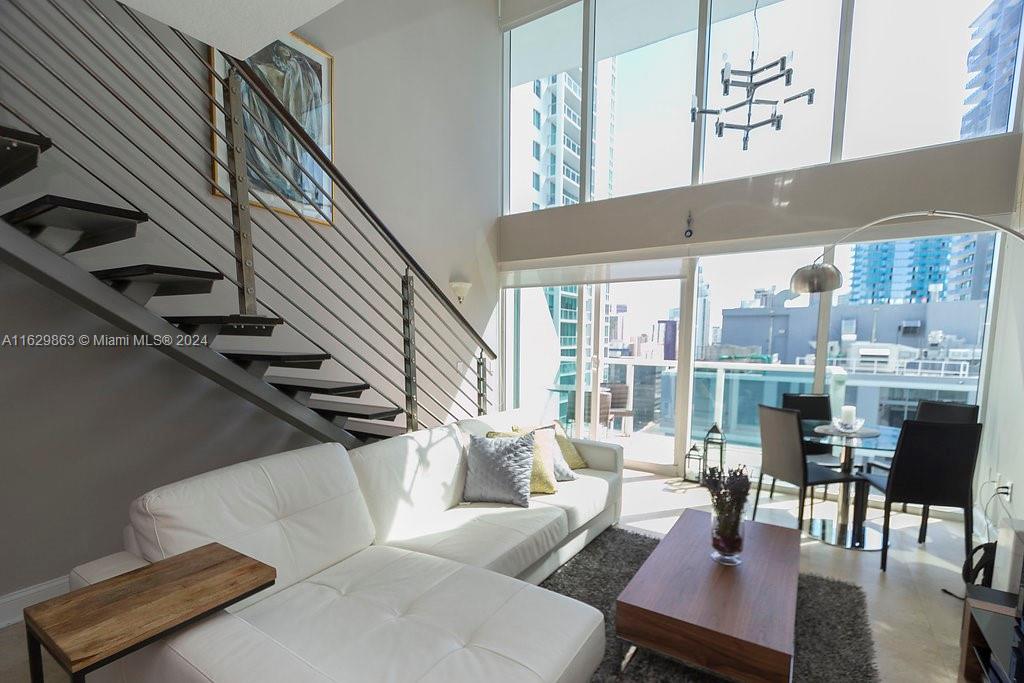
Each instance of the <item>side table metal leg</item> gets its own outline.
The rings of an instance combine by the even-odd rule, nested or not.
[[[40,642],[35,636],[30,629],[26,625],[26,638],[27,642],[30,679],[31,683],[43,683],[43,674],[41,648]]]

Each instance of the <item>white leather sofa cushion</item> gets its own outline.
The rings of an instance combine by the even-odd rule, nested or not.
[[[534,681],[586,681],[599,662],[604,650],[604,627],[602,615],[592,607],[511,578],[436,557],[391,547],[373,546],[236,614],[331,680],[442,683],[456,682],[519,683]],[[267,680],[260,670],[250,667],[221,680]]]
[[[621,486],[621,473],[592,469],[574,470],[578,478],[573,481],[559,482],[556,493],[532,497],[531,502],[535,501],[538,506],[553,506],[565,512],[567,519],[569,533],[579,529],[605,509],[614,504]]]
[[[461,503],[466,473],[463,436],[454,425],[421,430],[353,449],[350,456],[376,529],[376,543],[386,543],[391,537],[409,537],[422,528],[422,519],[442,512]]]
[[[552,506],[537,504],[538,497],[532,497],[528,508],[500,504],[482,503],[463,504],[440,513],[420,518],[419,528],[406,535],[393,536],[387,539],[387,544],[445,558],[459,562],[492,570],[510,576],[516,576],[558,545],[568,534],[567,522],[564,512]]]
[[[72,591],[148,565],[149,563],[135,555],[126,551],[122,551],[78,566],[69,573],[69,586]]]
[[[128,515],[144,559],[152,561],[171,556],[215,540],[272,565],[277,570],[276,585],[231,608],[239,609],[310,576],[368,546],[373,540],[374,528],[344,447],[337,444],[321,444],[232,465],[156,489],[133,501]]]

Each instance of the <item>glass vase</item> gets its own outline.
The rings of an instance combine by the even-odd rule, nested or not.
[[[738,510],[735,514],[719,515],[717,511],[712,511],[712,548],[711,557],[717,562],[726,566],[738,566],[742,561],[740,557],[743,547],[743,541],[744,521],[742,517],[742,510]]]

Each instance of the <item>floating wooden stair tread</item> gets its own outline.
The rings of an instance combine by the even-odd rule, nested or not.
[[[369,384],[364,383],[329,380],[314,378],[268,378],[268,382],[279,389],[292,394],[304,392],[327,395],[338,396],[357,397],[370,388]]]
[[[318,353],[275,351],[219,351],[222,355],[237,363],[266,363],[274,367],[295,367],[309,369],[318,369],[323,362],[331,358],[330,354],[322,352]]]
[[[146,214],[138,211],[52,195],[45,195],[5,214],[2,219],[36,237],[45,231],[55,229],[72,232],[75,236],[66,240],[66,244],[60,245],[56,242],[50,242],[46,245],[61,253],[94,247],[134,237],[137,225],[149,220]]]
[[[35,146],[40,152],[49,149],[52,145],[52,141],[48,137],[27,131],[0,125],[0,138],[11,140],[20,143],[29,144]]]
[[[148,264],[139,265],[92,271],[93,275],[102,280],[107,281],[129,280],[159,283],[173,283],[196,280],[211,281],[223,279],[223,275],[218,272]]]
[[[408,431],[404,426],[357,421],[358,420],[348,420],[344,425],[344,429],[355,437],[363,441],[374,441],[390,438],[404,434]]]
[[[391,406],[375,406],[357,403],[323,399],[312,399],[306,404],[312,409],[326,416],[333,416],[350,417],[362,419],[391,421],[403,413],[403,409]]]
[[[218,334],[223,335],[250,336],[270,336],[276,326],[283,324],[283,319],[279,317],[252,315],[228,314],[230,315],[176,316],[166,316],[167,321],[177,326],[194,330],[204,326],[214,326],[218,328]]]
[[[38,163],[39,155],[51,146],[52,142],[46,137],[25,131],[4,126],[0,126],[0,187],[35,169]]]
[[[152,286],[154,290],[153,296],[164,296],[208,293],[212,290],[212,282],[223,279],[223,275],[217,272],[147,264],[135,265],[91,272],[95,277],[114,286],[123,288],[132,283],[141,283]]]
[[[149,220],[146,214],[138,211],[52,195],[45,195],[7,213],[2,218],[11,224],[23,227],[60,227],[88,232],[136,225]]]

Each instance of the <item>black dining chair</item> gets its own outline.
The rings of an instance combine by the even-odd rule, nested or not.
[[[920,400],[917,407],[915,420],[926,422],[962,424],[977,423],[979,418],[979,405],[948,401],[926,400]],[[923,544],[925,541],[930,511],[930,507],[926,504],[922,509],[922,518],[919,531],[918,542]],[[869,473],[875,468],[887,470],[892,466],[886,462],[870,461],[866,465]],[[906,503],[902,505],[902,512],[907,512]]]
[[[915,419],[919,421],[941,423],[967,424],[979,422],[979,405],[947,401],[919,400]],[[926,535],[930,509],[926,504],[922,509],[922,519],[919,532],[918,543],[924,543]]]
[[[881,566],[882,572],[886,569],[891,507],[894,502],[963,508],[966,556],[970,558],[973,541],[973,475],[979,449],[982,425],[977,423],[941,423],[910,420],[904,421],[888,475],[874,472],[858,475],[885,494]]]
[[[782,407],[799,411],[802,420],[820,420],[827,423],[831,422],[832,418],[831,400],[827,394],[800,393],[783,393],[782,398]],[[814,462],[825,467],[836,468],[840,467],[840,460],[833,455],[833,449],[831,445],[816,443],[804,443],[804,452]],[[826,484],[823,491],[822,500],[827,499],[828,487]],[[769,497],[773,497],[774,489],[774,480],[769,492]]]
[[[762,460],[751,520],[755,518],[764,475],[768,475],[774,478],[797,486],[799,493],[798,528],[802,528],[807,487],[828,484],[860,481],[856,475],[838,472],[808,460],[800,426],[801,414],[798,410],[759,405]],[[811,495],[810,513],[813,517],[814,495]]]

